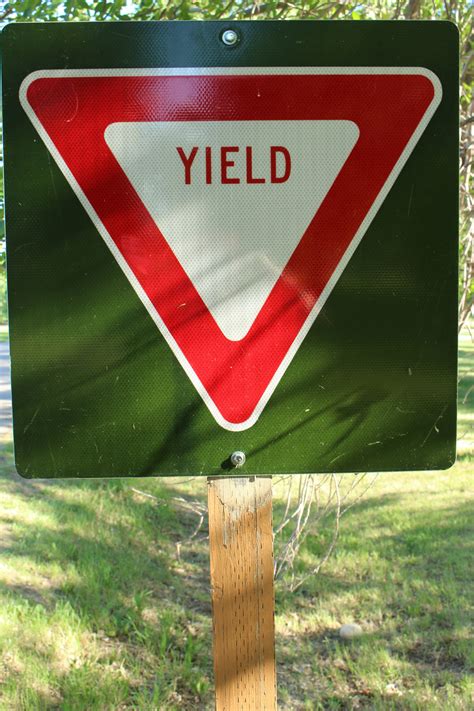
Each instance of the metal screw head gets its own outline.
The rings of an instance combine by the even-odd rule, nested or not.
[[[239,35],[234,29],[228,29],[223,31],[221,35],[221,39],[224,44],[228,46],[233,46],[237,44],[239,40]]]
[[[231,463],[235,468],[239,468],[243,466],[245,464],[246,460],[246,456],[244,452],[240,451],[236,451],[231,454],[230,459]]]

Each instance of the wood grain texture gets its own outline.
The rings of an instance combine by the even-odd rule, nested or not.
[[[274,711],[276,707],[276,682],[274,640],[273,541],[272,524],[272,478],[241,477],[208,478],[211,584],[213,612],[214,660],[217,711]]]

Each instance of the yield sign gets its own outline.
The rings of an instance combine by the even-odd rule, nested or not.
[[[435,74],[423,68],[341,68],[293,68],[48,70],[31,73],[22,84],[20,95],[22,105],[98,230],[218,423],[227,430],[244,430],[255,423],[403,167],[441,100],[441,86]]]

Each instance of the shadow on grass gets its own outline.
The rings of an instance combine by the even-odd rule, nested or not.
[[[65,606],[71,610],[75,623],[103,648],[115,647],[115,667],[105,660],[61,673],[53,682],[60,690],[63,704],[77,698],[76,709],[114,708],[110,691],[114,685],[114,703],[138,699],[136,709],[174,708],[166,705],[173,694],[182,709],[204,704],[208,691],[211,665],[210,614],[207,576],[208,564],[203,568],[204,550],[187,551],[186,561],[177,556],[175,542],[187,536],[194,522],[180,521],[169,501],[171,493],[157,481],[152,488],[160,500],[160,504],[136,496],[131,489],[137,480],[49,482],[23,480],[3,469],[0,487],[8,504],[0,515],[0,530],[5,531],[2,542],[1,558],[12,573],[1,576],[0,593],[4,601],[22,610],[25,629],[32,628],[31,636],[16,639],[15,647],[21,655],[34,657],[49,669],[51,665],[42,634],[34,632],[34,618],[39,615],[43,624]],[[117,668],[121,663],[127,671],[124,679],[117,680]],[[40,579],[37,589],[28,582]],[[62,626],[66,634],[69,624],[66,620]],[[120,683],[125,690],[118,699]]]
[[[18,512],[5,511],[0,522],[10,530],[3,542],[2,555],[20,570],[37,570],[56,579],[47,591],[6,579],[0,588],[13,600],[22,600],[32,609],[40,605],[48,615],[55,607],[67,604],[87,631],[113,640],[109,643],[128,647],[127,665],[133,666],[132,656],[143,666],[141,680],[123,683],[123,699],[142,699],[135,707],[155,708],[174,708],[161,692],[156,692],[156,673],[162,674],[159,687],[176,694],[176,683],[180,683],[179,708],[206,707],[209,698],[205,682],[200,692],[199,682],[212,676],[208,566],[208,542],[202,537],[182,547],[178,557],[175,543],[189,536],[196,522],[179,518],[173,509],[171,498],[184,492],[159,480],[147,481],[146,489],[162,501],[137,497],[130,488],[146,485],[138,480],[51,482],[23,481],[7,473],[0,481],[0,492],[15,498]],[[465,632],[472,624],[472,562],[474,558],[474,523],[470,504],[431,508],[427,505],[408,514],[403,511],[402,495],[392,494],[362,500],[345,516],[337,552],[320,574],[294,595],[277,588],[277,611],[280,618],[295,615],[302,620],[295,631],[278,639],[279,678],[289,694],[286,708],[298,708],[316,698],[314,679],[324,686],[318,692],[322,708],[350,708],[343,704],[363,687],[363,676],[379,666],[384,653],[409,674],[419,675],[424,684],[441,689],[448,683],[454,684],[473,667],[474,653]],[[91,679],[101,677],[96,686],[105,695],[113,679],[105,669],[86,667],[81,670],[68,669],[59,682],[63,700]],[[308,536],[298,565],[303,573],[321,553],[332,530],[329,520],[314,536]],[[344,646],[335,631],[346,615],[373,627],[358,643]],[[78,708],[100,708],[99,696],[91,693]],[[193,497],[205,501],[205,483]],[[332,662],[342,659],[336,678]],[[281,511],[281,502],[275,502],[275,518]],[[311,666],[307,674],[302,667],[302,659]]]
[[[355,696],[364,708],[420,708],[426,689],[432,688],[433,708],[466,708],[462,690],[474,670],[474,641],[472,636],[474,587],[472,575],[474,556],[474,520],[472,502],[430,509],[428,494],[426,507],[407,513],[399,503],[404,497],[393,494],[363,501],[354,507],[343,521],[340,541],[335,555],[324,570],[295,595],[281,590],[277,596],[277,611],[282,619],[295,614],[303,622],[296,625],[297,632],[284,636],[277,642],[279,667],[284,678],[288,678],[287,669],[301,669],[302,660],[311,660],[312,674],[324,680],[318,696],[320,708],[352,708],[350,699]],[[365,631],[363,637],[348,643],[342,641],[337,632],[339,625],[353,621],[360,623]],[[301,698],[312,698],[310,688],[305,680],[311,672],[298,676],[302,688],[298,692],[293,681],[288,682],[292,692]],[[411,702],[391,698],[393,677],[401,689],[412,689]],[[321,537],[309,536],[303,556],[311,553],[317,557],[321,551]],[[450,689],[454,688],[458,701],[449,701]],[[384,694],[381,683],[384,679],[390,693]]]

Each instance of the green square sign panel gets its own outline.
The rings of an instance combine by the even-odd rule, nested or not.
[[[437,469],[453,464],[456,440],[458,35],[453,24],[426,22],[300,22],[196,23],[11,24],[3,33],[3,72],[7,247],[15,453],[17,470],[26,477],[99,477],[155,475],[212,475],[229,473],[232,452],[246,453],[245,474]]]

